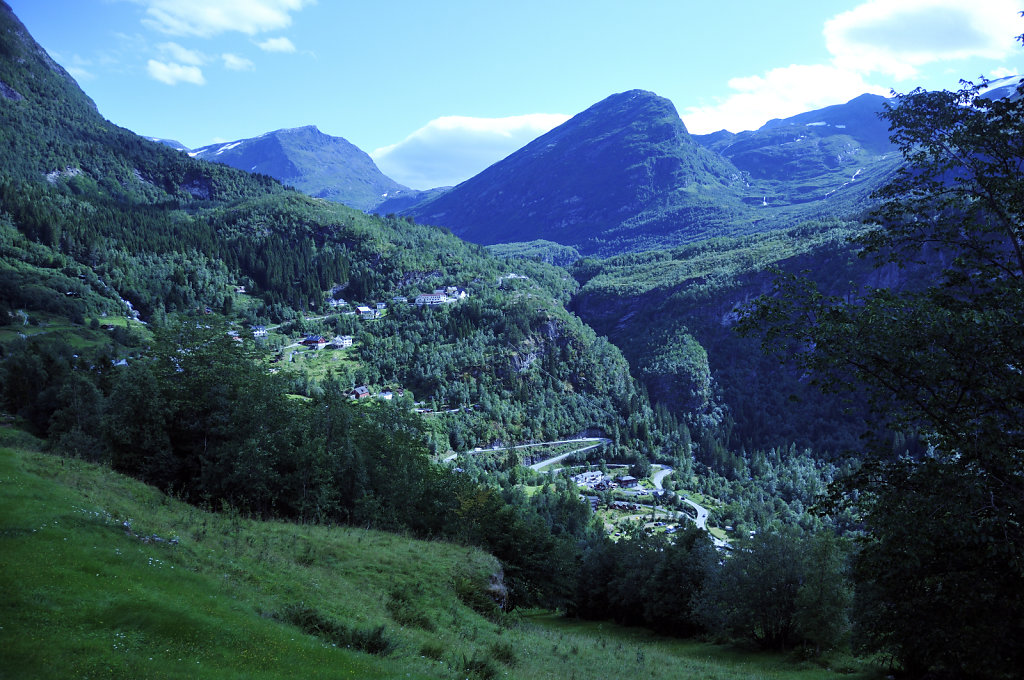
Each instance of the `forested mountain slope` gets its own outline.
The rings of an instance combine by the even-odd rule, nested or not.
[[[274,179],[199,160],[108,123],[70,77],[52,61],[5,6],[2,16],[0,130],[3,140],[0,288],[0,322],[45,328],[51,314],[79,325],[85,334],[105,316],[134,316],[157,327],[195,314],[222,313],[229,322],[303,325],[303,317],[333,311],[327,301],[342,297],[359,304],[385,303],[393,308],[376,322],[352,327],[353,318],[336,315],[309,329],[355,334],[354,360],[296,386],[306,393],[324,378],[409,389],[420,400],[467,409],[441,418],[433,436],[441,449],[515,439],[573,435],[588,429],[615,434],[625,456],[655,456],[672,438],[653,434],[652,415],[617,349],[601,341],[563,306],[576,285],[564,271],[538,263],[510,263],[438,229],[396,219],[372,217],[350,208],[288,190]],[[468,301],[434,308],[413,308],[414,297],[441,287],[464,289]],[[51,402],[38,413],[40,427],[56,406]]]
[[[544,239],[579,248],[583,252],[617,252],[692,238],[701,233],[733,230],[741,220],[743,183],[739,172],[725,159],[702,148],[691,139],[671,102],[650,92],[635,90],[610,96],[453,189],[407,211],[421,221],[445,225],[467,240],[486,244]]]

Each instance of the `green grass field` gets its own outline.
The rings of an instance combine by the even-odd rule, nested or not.
[[[11,427],[0,427],[0,678],[582,678],[821,679],[838,677],[870,678],[870,670],[844,661],[836,670],[778,655],[763,655],[704,643],[658,638],[643,630],[571,621],[544,611],[500,615],[488,610],[484,592],[498,565],[492,557],[475,549],[351,527],[325,527],[249,520],[234,513],[203,511],[97,465],[38,452],[39,443]],[[374,635],[386,642],[386,655],[358,651]]]

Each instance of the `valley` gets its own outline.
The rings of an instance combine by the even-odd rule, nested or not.
[[[0,573],[6,594],[0,665],[18,677],[194,677],[313,677],[700,677],[1011,679],[1019,665],[1021,558],[1021,296],[1022,97],[1013,86],[863,97],[736,132],[691,135],[672,102],[644,89],[612,93],[461,184],[416,192],[384,176],[366,152],[309,124],[192,150],[115,126],[3,3],[0,18],[0,489]]]

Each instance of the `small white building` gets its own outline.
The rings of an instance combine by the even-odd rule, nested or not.
[[[376,319],[380,317],[380,310],[361,305],[356,307],[356,311],[362,319]]]
[[[347,348],[353,346],[353,336],[336,336],[333,340],[331,344],[332,346],[340,348]]]

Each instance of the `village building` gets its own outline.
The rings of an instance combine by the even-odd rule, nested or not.
[[[420,294],[415,299],[415,304],[418,306],[432,306],[444,304],[447,300],[447,296],[442,292],[436,292],[428,294]]]
[[[254,338],[260,338],[267,337],[268,333],[266,327],[261,325],[252,326],[251,330]]]
[[[311,348],[322,349],[327,345],[327,341],[323,336],[317,335],[311,335],[300,341],[300,344]]]
[[[330,342],[331,346],[339,348],[345,348],[353,346],[353,337],[345,335],[346,336],[337,336]]]
[[[356,311],[362,319],[376,319],[380,318],[381,310],[360,305],[362,306],[357,306]]]
[[[367,387],[363,386],[357,386],[353,391],[351,396],[356,399],[361,399],[370,397],[371,395]]]

